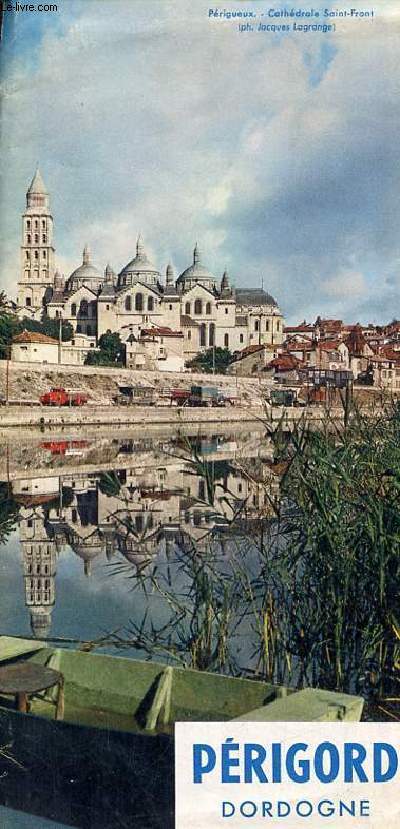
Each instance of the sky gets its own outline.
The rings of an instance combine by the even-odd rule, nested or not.
[[[241,2],[212,7],[202,0],[58,0],[58,12],[6,13],[1,62],[0,286],[15,298],[19,270],[21,219],[27,189],[38,162],[51,197],[57,266],[67,276],[80,264],[83,245],[89,244],[94,262],[102,270],[109,261],[117,272],[134,256],[137,234],[142,233],[149,255],[162,272],[171,260],[177,275],[191,263],[194,244],[199,243],[205,265],[219,278],[226,267],[236,287],[263,287],[275,296],[289,323],[322,316],[378,323],[400,316],[400,203],[399,199],[400,141],[400,0],[378,0],[373,19],[335,19],[336,32],[239,32],[237,21],[209,18],[209,8],[222,10],[309,9],[314,4]],[[316,9],[375,9],[364,0],[354,0],[347,6],[327,1]],[[267,23],[286,23],[276,17]]]

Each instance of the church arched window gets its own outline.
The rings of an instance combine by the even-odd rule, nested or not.
[[[215,345],[215,324],[213,323],[211,323],[209,329],[209,344],[211,347]]]
[[[37,250],[35,252],[35,259],[38,259],[39,258],[39,254]]]
[[[35,234],[35,244],[39,244],[39,235],[37,234]]]
[[[224,336],[224,347],[227,348],[229,347],[229,335],[226,333]]]
[[[42,258],[45,259],[46,259],[46,250],[43,250],[42,254]]]
[[[154,299],[151,295],[150,297],[149,295],[147,305],[148,311],[153,311],[154,309]]]
[[[28,230],[30,229],[31,225],[31,223],[29,219],[28,219],[26,223],[26,226]]]
[[[26,251],[26,259],[29,260],[30,258],[30,252],[28,251]]]
[[[42,227],[45,231],[46,227],[46,220],[43,219],[42,222]]]
[[[42,243],[45,244],[46,244],[46,234],[42,234]]]
[[[71,308],[71,315],[72,317],[76,317],[77,309],[76,303],[72,303]]]
[[[28,234],[27,237],[27,244],[31,244],[31,234]]]
[[[186,302],[185,307],[185,313],[186,315],[190,315],[190,303],[188,302]]]
[[[88,316],[88,303],[86,300],[82,300],[80,306],[80,312],[81,316],[86,317]]]
[[[203,323],[200,327],[200,346],[204,347],[205,345],[206,347],[206,325],[204,324]]]
[[[31,307],[31,297],[26,297],[26,305],[27,307]]]
[[[143,296],[141,293],[137,293],[135,297],[135,310],[138,311],[142,311],[143,309]]]
[[[194,305],[194,314],[197,315],[201,315],[202,313],[202,302],[200,299],[196,299]]]
[[[88,325],[86,331],[87,335],[90,336],[91,336],[92,332],[91,327],[92,326]]]
[[[97,306],[96,301],[92,301],[90,304],[90,314],[92,318],[95,318],[97,313]]]
[[[211,303],[209,302],[207,302],[206,307],[206,314],[209,315],[211,314]]]
[[[35,220],[35,224],[34,225],[36,230],[38,227],[38,220]]]
[[[129,294],[125,299],[125,310],[127,311],[131,311],[132,309],[132,304],[131,297]]]

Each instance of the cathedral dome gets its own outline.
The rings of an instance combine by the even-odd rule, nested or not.
[[[148,259],[141,236],[139,235],[136,248],[136,255],[121,271],[118,277],[118,287],[121,288],[139,281],[147,284],[156,285],[160,278],[160,274],[155,265]]]
[[[278,303],[272,295],[262,289],[236,289],[236,300],[238,305],[247,306],[269,306],[278,309]]]
[[[82,265],[77,268],[70,276],[67,283],[67,290],[70,293],[85,285],[94,291],[97,292],[101,286],[103,278],[100,272],[90,261],[90,252],[88,247],[86,244],[83,253],[83,258]]]
[[[201,256],[197,243],[193,253],[193,264],[186,269],[179,277],[177,281],[177,288],[181,291],[185,291],[197,284],[200,284],[212,291],[216,286],[216,277],[201,263]]]

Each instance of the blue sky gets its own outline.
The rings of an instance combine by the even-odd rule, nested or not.
[[[335,34],[238,34],[236,23],[208,20],[209,3],[194,0],[59,0],[57,13],[18,14],[7,20],[2,59],[1,210],[0,284],[14,296],[19,268],[20,220],[25,193],[38,160],[51,197],[58,267],[67,275],[79,264],[84,243],[90,243],[95,263],[102,269],[109,260],[117,271],[133,256],[138,231],[162,271],[171,258],[178,274],[190,262],[195,241],[199,241],[205,263],[219,277],[226,266],[237,286],[264,285],[278,300],[288,320],[312,319],[317,315],[338,316],[350,321],[382,321],[400,315],[399,173],[400,75],[398,3],[380,0],[374,22],[338,21]],[[225,4],[225,8],[264,8],[264,2]],[[354,0],[350,6],[365,9],[365,3]],[[289,8],[306,8],[296,1]]]

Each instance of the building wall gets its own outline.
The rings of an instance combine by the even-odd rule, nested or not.
[[[274,357],[276,352],[272,347],[264,347],[264,348],[249,354],[236,361],[230,366],[229,373],[238,376],[249,376],[253,375],[259,371],[263,370],[267,363],[271,361]]]
[[[18,362],[26,362],[51,363],[53,364],[58,363],[58,343],[13,343],[11,349],[11,360]]]

